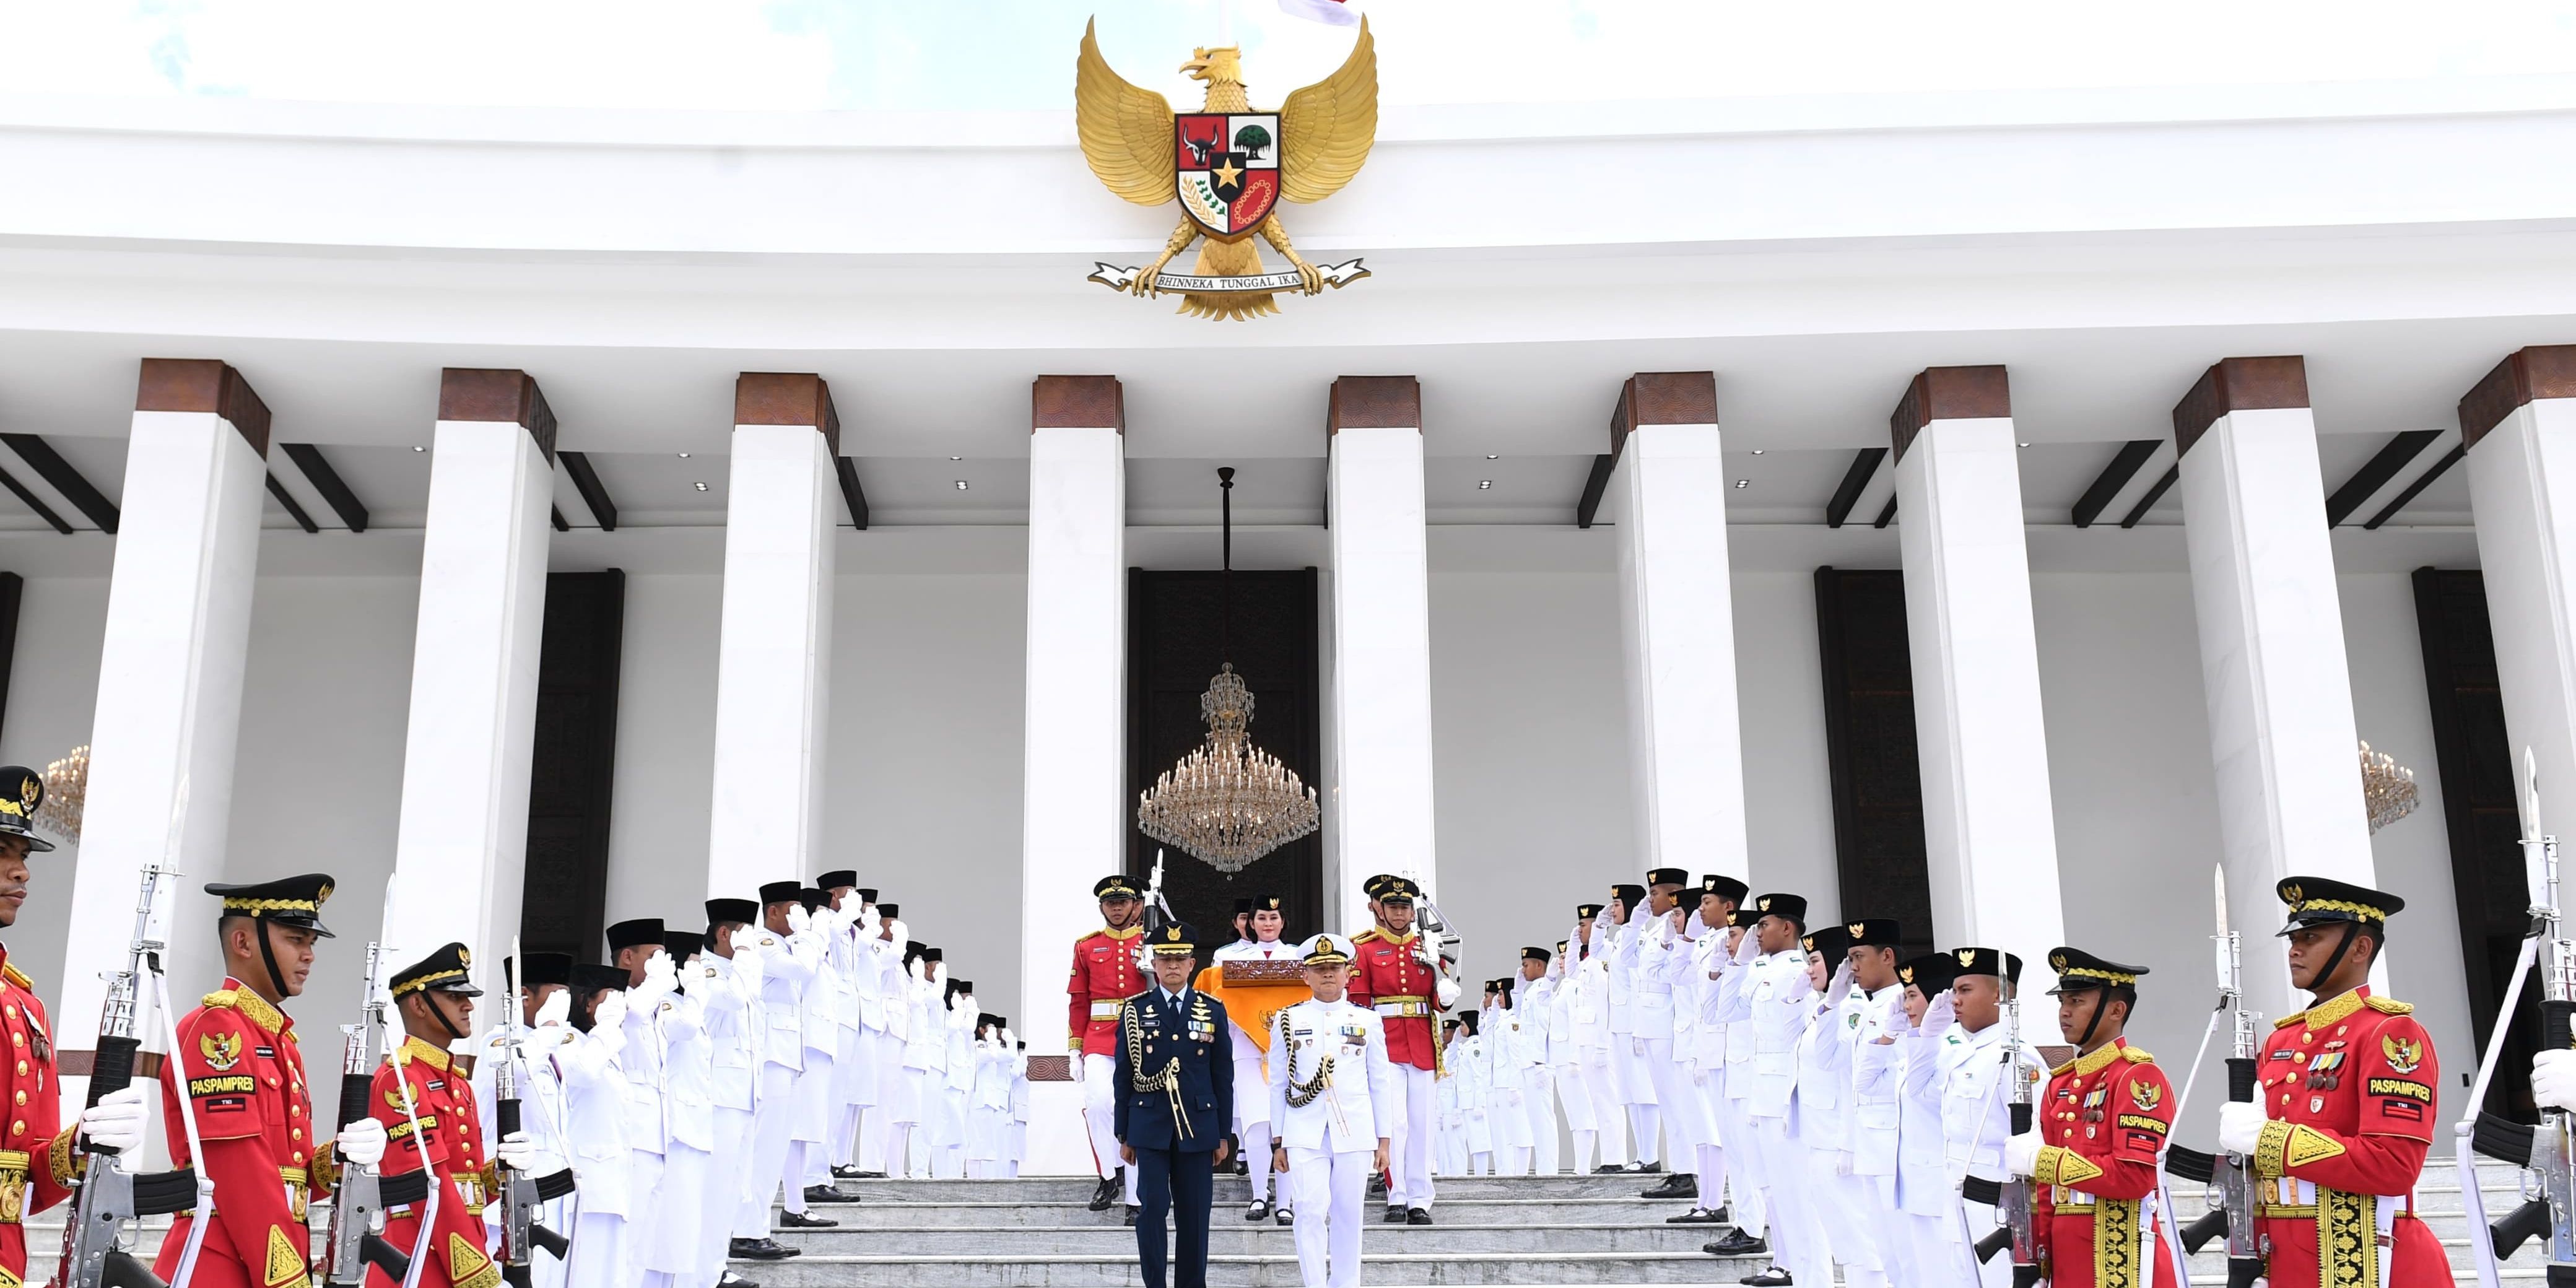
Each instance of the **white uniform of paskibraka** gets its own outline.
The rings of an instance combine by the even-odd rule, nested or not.
[[[1238,1093],[1234,1100],[1236,1132],[1250,1170],[1252,1202],[1272,1201],[1272,1127],[1268,1097]],[[1267,1085],[1264,1052],[1242,1026],[1244,1017],[1229,1013],[1234,1087],[1245,1089]],[[1220,969],[1229,961],[1297,960],[1296,947],[1279,941],[1239,940],[1216,949],[1211,960]],[[1285,1187],[1281,1189],[1276,1206],[1289,1209],[1294,1206]]]
[[[798,1028],[802,1047],[801,1064],[794,1081],[789,1151],[782,1172],[791,1211],[802,1211],[805,1188],[830,1183],[828,1151],[836,1109],[837,1082],[834,1067],[841,1044],[841,1011],[848,992],[831,949],[847,919],[827,907],[817,908],[809,933],[815,938],[814,971],[798,994]]]
[[[1941,1112],[1946,1180],[1954,1192],[1969,1174],[1996,1181],[2003,1178],[2003,1145],[2010,1132],[2009,1099],[2005,1092],[2008,1046],[2005,1026],[1997,1022],[1944,1049],[1941,1073]],[[1984,1237],[2001,1224],[2001,1214],[1992,1204],[1964,1203],[1968,1243]],[[2004,1288],[2012,1282],[2011,1258],[1999,1255],[1974,1267],[1985,1288]]]
[[[521,1130],[528,1136],[531,1152],[527,1174],[541,1178],[571,1166],[563,1135],[563,1087],[549,1055],[569,1031],[556,1025],[541,1031],[521,1027],[522,1046],[514,1064],[514,1084],[520,1104]],[[500,1141],[497,1113],[496,1071],[507,1054],[509,1030],[497,1025],[479,1041],[472,1082],[484,1140]],[[566,1263],[540,1247],[529,1252],[534,1288],[563,1288]],[[570,1235],[573,1212],[570,1198],[560,1198],[538,1205],[535,1221],[551,1230]],[[487,1226],[497,1222],[500,1208],[493,1206]]]
[[[1611,1035],[1608,1022],[1608,964],[1601,954],[1599,942],[1587,947],[1570,940],[1568,949],[1580,958],[1569,970],[1564,986],[1569,996],[1569,1012],[1580,1071],[1579,1084],[1586,1097],[1596,1129],[1600,1164],[1625,1166],[1631,1160],[1624,1107],[1620,1103],[1610,1066]]]
[[[1849,1038],[1851,1099],[1847,1133],[1850,1167],[1842,1193],[1864,1220],[1881,1267],[1898,1285],[1913,1285],[1911,1240],[1896,1198],[1903,1049],[1893,1039],[1910,1028],[1902,1010],[1902,984],[1889,984],[1870,994],[1856,988],[1850,1003],[1858,1013]]]
[[[821,956],[821,945],[810,930],[782,937],[765,929],[746,929],[735,934],[736,966],[745,950],[758,954],[759,990],[754,1009],[755,1026],[760,1034],[761,1060],[756,1081],[751,1169],[734,1223],[734,1237],[757,1239],[769,1237],[769,1205],[784,1179],[796,1101],[793,1093],[804,1050],[799,996]],[[803,1212],[802,1187],[789,1183],[784,1199],[788,1210]]]
[[[704,1006],[706,1043],[709,1048],[711,1116],[714,1143],[709,1162],[711,1179],[705,1190],[707,1211],[699,1232],[698,1284],[712,1284],[722,1272],[741,1207],[750,1192],[755,1134],[755,1088],[761,1062],[761,1041],[752,1004],[759,987],[757,955],[729,959],[710,952],[702,952],[690,969],[690,986]],[[736,933],[746,938],[754,932],[744,928]]]
[[[1484,1038],[1484,1072],[1488,1089],[1486,1122],[1492,1141],[1492,1174],[1506,1176],[1526,1175],[1533,1142],[1525,1109],[1524,1044],[1518,1012],[1501,1004],[1499,993],[1493,1003],[1484,1006],[1480,1021]]]
[[[1517,1064],[1520,1081],[1520,1105],[1523,1123],[1522,1134],[1529,1142],[1532,1168],[1515,1168],[1511,1174],[1519,1175],[1534,1169],[1539,1175],[1554,1174],[1559,1169],[1559,1145],[1551,1075],[1547,1063],[1549,1017],[1545,996],[1536,982],[1523,982],[1506,1011],[1516,1040],[1512,1057]]]
[[[1750,930],[1739,941],[1737,955],[1723,960],[1711,999],[1709,1017],[1719,1033],[1719,1062],[1716,1134],[1731,1147],[1726,1160],[1731,1221],[1747,1234],[1767,1238],[1769,1228],[1766,1190],[1747,1103],[1756,1082],[1752,1058],[1757,1046],[1746,996],[1752,984],[1751,957],[1757,950]]]
[[[1610,1066],[1613,1085],[1630,1125],[1635,1160],[1643,1166],[1661,1162],[1659,1108],[1650,1072],[1644,1066],[1644,1045],[1636,1031],[1637,1012],[1636,983],[1632,946],[1643,931],[1646,915],[1642,907],[1633,912],[1627,925],[1603,929],[1596,919],[1595,938],[1609,937],[1603,948],[1609,988]]]
[[[1573,1168],[1578,1175],[1590,1172],[1596,1143],[1588,1095],[1582,1081],[1571,1016],[1572,1000],[1561,971],[1563,953],[1550,961],[1549,973],[1529,985],[1524,1007],[1539,1021],[1541,1072],[1544,1082],[1543,1108],[1533,1114],[1533,1131],[1539,1142],[1538,1168],[1549,1175],[1561,1170],[1562,1158],[1556,1139],[1560,1105],[1566,1132],[1573,1146]]]
[[[1842,1265],[1847,1288],[1876,1288],[1886,1282],[1873,1230],[1873,1196],[1867,1193],[1864,1178],[1853,1176],[1853,1044],[1867,1000],[1854,988],[1837,1002],[1829,996],[1817,999],[1808,1012],[1807,1029],[1799,1043],[1796,1097],[1791,1121],[1793,1141],[1803,1150],[1807,1166],[1806,1193],[1816,1206],[1833,1259]]]
[[[1268,1117],[1276,1124],[1291,1167],[1285,1182],[1295,1192],[1295,1240],[1305,1288],[1353,1288],[1359,1282],[1362,1217],[1368,1180],[1379,1143],[1392,1137],[1400,1103],[1379,1016],[1344,999],[1328,1002],[1309,1000],[1284,1009],[1277,1016],[1267,1082]],[[1289,1103],[1290,1071],[1302,1082],[1316,1077],[1328,1055],[1334,1066],[1310,1100],[1300,1106]]]
[[[704,1028],[704,1006],[700,998],[683,991],[660,1001],[656,1023],[663,1046],[662,1077],[665,1137],[652,1226],[638,1240],[644,1288],[698,1288],[703,1252],[703,1228],[709,1221],[707,1195],[721,1188],[710,1183],[714,1145],[714,1121],[712,1053]],[[730,1226],[730,1214],[713,1218],[717,1224]],[[704,979],[693,973],[682,978]]]
[[[1947,1010],[1946,1000],[1937,999],[1923,1026],[1905,1026],[1900,1015],[1900,1101],[1896,1193],[1910,1248],[1911,1284],[1923,1288],[1957,1288],[1971,1280],[1965,1268],[1970,1252],[1959,1242],[1958,1196],[1948,1180],[1942,1118],[1942,1071],[1949,1053],[1968,1041],[1953,1021],[1945,1024],[1939,1013]]]
[[[1676,1056],[1689,1070],[1691,1096],[1698,1102],[1706,1139],[1697,1151],[1698,1207],[1712,1213],[1723,1205],[1729,1178],[1726,1132],[1730,1117],[1726,1094],[1726,1052],[1730,1027],[1715,1018],[1723,971],[1730,961],[1726,951],[1727,930],[1703,926],[1694,913],[1691,956],[1675,987],[1676,1011],[1687,1008],[1691,1015],[1687,1041],[1676,1038]],[[1761,1211],[1758,1200],[1751,1205],[1752,1219],[1759,1228]],[[1748,1188],[1740,1176],[1736,1187]]]
[[[1694,1081],[1675,1055],[1675,988],[1690,965],[1692,944],[1673,929],[1665,916],[1648,915],[1634,935],[1623,940],[1623,954],[1631,964],[1635,985],[1633,1022],[1639,1043],[1640,1063],[1652,1083],[1665,1143],[1663,1153],[1669,1173],[1697,1173],[1697,1148],[1710,1137]]]
[[[1831,1283],[1831,1260],[1819,1214],[1806,1186],[1809,1166],[1789,1136],[1789,1123],[1798,1072],[1798,1048],[1815,995],[1808,980],[1804,951],[1795,947],[1761,957],[1751,967],[1745,1020],[1753,1031],[1752,1085],[1745,1103],[1766,1200],[1765,1213],[1775,1262],[1787,1268],[1800,1282]]]
[[[621,1026],[606,1026],[586,1032],[552,1053],[552,1065],[563,1088],[567,1135],[576,1182],[576,1216],[568,1255],[566,1283],[572,1288],[631,1288],[628,1241],[630,1217],[639,1212],[628,1180],[631,1162],[627,1139],[626,1075],[619,1060],[627,1039]]]

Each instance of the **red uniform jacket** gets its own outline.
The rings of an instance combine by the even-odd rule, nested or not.
[[[1438,1046],[1433,1027],[1437,1016],[1436,972],[1420,960],[1419,936],[1411,933],[1398,940],[1379,927],[1353,937],[1357,960],[1347,992],[1352,1003],[1374,1009],[1382,1018],[1390,1062],[1432,1071],[1438,1068]]]
[[[1146,990],[1147,984],[1135,960],[1136,940],[1143,930],[1140,926],[1123,931],[1099,929],[1076,941],[1069,984],[1069,1048],[1075,1055],[1111,1055],[1115,1052],[1121,1003]]]
[[[2034,1210],[2043,1260],[2053,1288],[2146,1288],[2138,1274],[2141,1256],[2153,1257],[2155,1288],[2173,1288],[2177,1281],[2168,1257],[2142,1250],[2155,1231],[2141,1220],[2142,1200],[2155,1190],[2157,1159],[2171,1128],[2175,1097],[2169,1082],[2148,1053],[2128,1046],[2122,1038],[2055,1069],[2037,1106],[2038,1126],[2044,1145],[2034,1171]]]
[[[2430,1146],[2437,1109],[2438,1063],[2430,1040],[2408,1005],[2375,996],[2365,986],[2278,1021],[2263,1047],[2257,1070],[2258,1093],[2269,1118],[2254,1156],[2258,1229],[2271,1246],[2266,1272],[2273,1288],[2384,1282],[2395,1288],[2451,1283],[2447,1259],[2429,1228],[2412,1214],[2411,1192]]]
[[[437,1211],[420,1278],[423,1287],[492,1288],[501,1281],[501,1270],[486,1250],[482,1210],[492,1182],[470,1078],[452,1066],[450,1053],[412,1036],[375,1072],[371,1098],[372,1116],[385,1127],[389,1143],[380,1170],[388,1177],[418,1172],[425,1152],[440,1179]],[[407,1252],[420,1245],[419,1210],[408,1205],[389,1210],[386,1239]],[[371,1267],[367,1278],[371,1288],[396,1288],[397,1282]]]
[[[216,1213],[195,1269],[195,1288],[288,1288],[306,1283],[309,1242],[304,1212],[316,1155],[312,1111],[292,1019],[230,977],[179,1023],[180,1050],[164,1066],[164,1123],[174,1166],[192,1165],[178,1100],[185,1093],[194,1107],[205,1156],[194,1164],[216,1184]],[[165,1280],[173,1275],[195,1215],[182,1213],[162,1243],[155,1272]]]
[[[26,1215],[54,1206],[68,1196],[74,1173],[74,1130],[59,1127],[59,1092],[52,1033],[43,1007],[26,976],[5,960],[5,949],[0,949],[0,1025],[7,1029],[11,1049],[0,1067],[0,1096],[8,1104],[8,1131],[0,1146],[0,1273],[0,1283],[15,1284],[25,1278],[29,1255],[22,1222]]]

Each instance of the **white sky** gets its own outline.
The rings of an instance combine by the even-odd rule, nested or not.
[[[1195,44],[1217,42],[1219,0],[470,0],[0,0],[0,91],[85,95],[197,95],[388,103],[745,109],[1044,109],[1069,107],[1073,56],[1085,19],[1097,11],[1105,50],[1126,75],[1190,106],[1199,94],[1170,72]],[[2117,6],[2074,0],[1357,0],[1379,35],[1383,100],[1394,104],[1621,100],[2021,88],[2284,83],[2562,73],[2576,70],[2576,0],[2172,0]],[[1328,71],[1348,48],[1349,32],[1285,17],[1271,0],[1231,0],[1255,102],[1268,105]]]

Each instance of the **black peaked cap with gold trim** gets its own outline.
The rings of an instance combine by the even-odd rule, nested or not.
[[[2058,986],[2049,992],[2053,996],[2072,992],[2115,987],[2134,987],[2140,977],[2148,973],[2148,968],[2117,963],[2070,946],[2062,946],[2052,950],[2047,959],[2050,967],[2059,977]]]
[[[310,931],[321,937],[334,937],[318,918],[319,907],[332,895],[336,882],[328,874],[305,874],[266,882],[250,883],[207,883],[203,888],[206,893],[220,898],[224,916],[250,916],[263,921]]]
[[[2403,910],[2406,902],[2397,895],[2329,878],[2296,875],[2279,881],[2275,891],[2288,909],[2286,925],[2276,934],[2282,937],[2307,926],[2346,923],[2383,926],[2390,917]]]
[[[1371,899],[1376,899],[1381,895],[1389,884],[1398,879],[1393,874],[1379,873],[1370,876],[1363,883],[1364,894]]]
[[[1391,876],[1373,896],[1382,903],[1393,901],[1410,903],[1419,901],[1422,896],[1421,887],[1411,879],[1400,876]]]
[[[1095,882],[1094,890],[1095,898],[1101,900],[1116,898],[1136,899],[1142,897],[1142,892],[1135,879],[1124,874],[1112,874]]]
[[[392,995],[398,998],[414,992],[431,991],[479,997],[483,991],[473,985],[470,978],[471,954],[462,942],[450,942],[434,951],[425,958],[394,973],[388,982]]]
[[[1195,952],[1197,933],[1195,927],[1178,921],[1166,924],[1149,934],[1148,938],[1152,953],[1157,956],[1176,956],[1189,955]]]
[[[57,847],[33,831],[33,819],[45,796],[45,785],[41,773],[27,766],[0,766],[0,834],[15,835],[27,840],[30,853],[49,852]]]

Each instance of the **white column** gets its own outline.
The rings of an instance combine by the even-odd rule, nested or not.
[[[2576,345],[2521,349],[2501,363],[2459,404],[2481,565],[2509,740],[2519,786],[2523,748],[2531,748],[2538,764],[2544,830],[2576,836],[2576,711],[2576,568]]]
[[[2359,775],[2356,729],[2313,416],[2300,357],[2232,358],[2211,367],[2173,413],[2231,919],[2253,945],[2280,925],[2277,881],[2296,872],[2373,885],[2373,861]],[[2246,979],[2253,1005],[2275,1016],[2295,1010],[2284,969],[2253,953]]]
[[[1633,872],[1665,865],[1750,879],[1725,506],[1729,483],[1721,452],[1712,372],[1640,373],[1625,384],[1613,429],[1614,471],[1607,499],[1617,541],[1634,806],[1645,854]]]
[[[836,473],[838,423],[825,382],[810,374],[745,373],[738,379],[727,514],[707,887],[707,896],[753,898],[762,882],[813,880],[826,745],[834,563],[833,531],[841,503]]]
[[[1332,388],[1327,488],[1333,600],[1334,670],[1331,685],[1338,776],[1324,809],[1339,821],[1337,908],[1344,928],[1368,925],[1362,882],[1374,872],[1410,875],[1437,899],[1424,454],[1418,381],[1411,377],[1341,377]]]
[[[1942,946],[1981,945],[2017,954],[2034,980],[2044,977],[2043,955],[2065,940],[2015,436],[2003,367],[1930,368],[1917,376],[1892,421],[1899,534],[1904,574],[1934,932]]]
[[[397,843],[382,934],[389,964],[399,967],[453,940],[469,945],[488,988],[518,926],[524,886],[528,806],[545,592],[555,421],[534,379],[517,370],[449,369],[444,372],[435,426]]]
[[[123,968],[142,869],[171,862],[185,874],[165,897],[174,967],[201,976],[215,909],[198,887],[224,877],[234,765],[263,497],[269,412],[235,369],[216,361],[146,359],[142,365],[126,467],[96,699],[84,833],[69,902],[69,923],[85,929],[68,941],[55,1024],[66,1050],[64,1072],[85,1076],[104,995],[101,973]]]
[[[1100,877],[1123,870],[1136,806],[1125,790],[1123,391],[1109,376],[1044,376],[1034,382],[1030,470],[1023,856],[1020,877],[1020,976],[1018,1028],[1033,1054],[1058,1056],[1067,1050],[1065,986],[1073,941],[1098,925],[1091,889]],[[1035,1082],[1026,1173],[1041,1175],[1089,1174],[1092,1159],[1074,1083]]]

